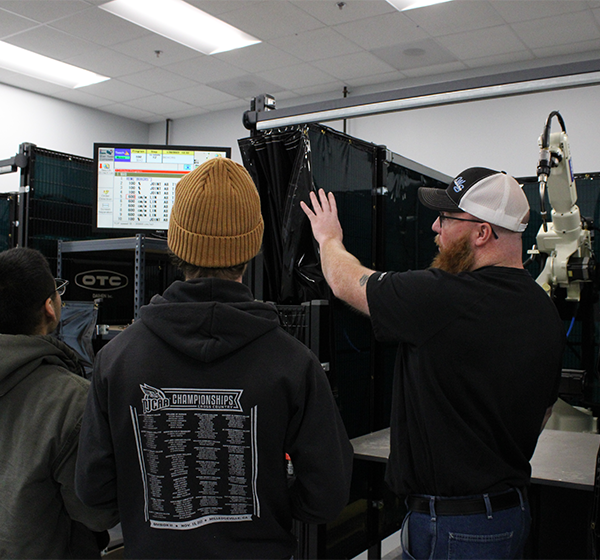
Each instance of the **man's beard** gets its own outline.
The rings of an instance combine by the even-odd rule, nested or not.
[[[439,242],[439,235],[436,235],[435,242],[439,249],[439,252],[432,262],[431,267],[440,269],[450,273],[456,274],[460,272],[471,270],[475,262],[475,258],[473,250],[471,246],[468,233],[466,235],[458,239],[448,246],[441,248]]]

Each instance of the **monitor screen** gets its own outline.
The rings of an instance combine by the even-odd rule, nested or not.
[[[99,230],[120,230],[131,233],[149,231],[167,231],[170,213],[175,197],[175,186],[182,177],[206,161],[216,157],[231,157],[231,148],[219,147],[94,143],[94,153],[96,189],[95,198],[95,227]]]

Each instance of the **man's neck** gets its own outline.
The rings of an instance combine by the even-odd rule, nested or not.
[[[498,250],[476,254],[473,270],[487,266],[493,266],[523,269],[522,255],[513,248],[507,248],[504,250],[500,249]]]

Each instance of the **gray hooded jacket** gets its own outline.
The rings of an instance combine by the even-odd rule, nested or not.
[[[89,382],[81,376],[83,371],[74,353],[69,347],[49,336],[0,335],[0,558],[86,558],[99,557],[99,551],[93,531],[104,531],[118,522],[116,511],[92,509],[81,502],[74,493],[74,472],[81,420],[88,392]]]

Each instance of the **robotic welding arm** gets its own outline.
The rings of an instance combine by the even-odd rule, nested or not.
[[[566,288],[566,301],[579,302],[581,294],[582,282],[592,281],[595,273],[595,261],[592,249],[591,233],[586,222],[581,217],[577,202],[577,193],[565,124],[560,114],[555,110],[549,115],[542,133],[538,141],[540,148],[540,156],[537,171],[540,192],[541,214],[543,222],[536,239],[536,252],[547,254],[544,267],[536,280],[548,294],[552,295],[556,287]],[[553,117],[557,117],[562,131],[551,133],[551,122]],[[546,188],[551,208],[551,221],[548,221],[548,214],[546,210]]]

